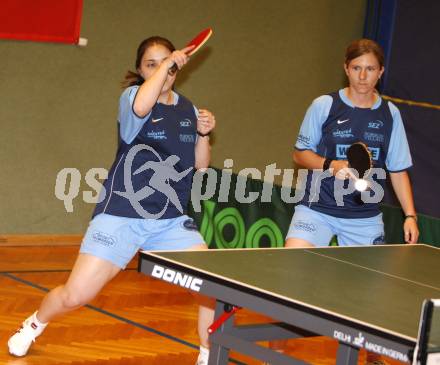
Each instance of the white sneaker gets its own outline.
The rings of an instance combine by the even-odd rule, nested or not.
[[[209,349],[202,346],[200,346],[200,350],[199,355],[197,360],[196,365],[208,365],[209,353]]]
[[[26,355],[30,347],[37,337],[43,332],[47,325],[42,323],[37,320],[36,315],[37,311],[23,322],[21,328],[19,328],[13,336],[11,336],[8,342],[9,352],[12,355],[20,357]]]

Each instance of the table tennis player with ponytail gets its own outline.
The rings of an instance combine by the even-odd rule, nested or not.
[[[362,161],[362,150],[370,150],[373,168],[381,168],[388,172],[395,192],[405,215],[404,228],[404,238],[407,243],[416,243],[419,233],[411,186],[407,171],[413,165],[400,112],[393,103],[384,101],[377,92],[375,87],[384,71],[384,57],[382,49],[376,42],[364,39],[351,42],[346,51],[344,69],[348,79],[348,87],[327,95],[321,96],[314,100],[306,114],[298,136],[293,157],[296,163],[310,170],[306,181],[304,197],[296,208],[286,240],[286,247],[327,246],[333,234],[337,236],[339,245],[367,245],[384,243],[384,226],[378,203],[372,203],[365,199],[361,199],[361,193],[357,191],[344,196],[342,205],[338,205],[335,196],[335,187],[342,183],[347,187],[353,176],[347,156],[349,149],[352,156],[360,156]],[[313,169],[328,170],[329,177],[323,179],[318,190],[312,184]],[[373,179],[378,184],[384,184],[385,172],[382,177],[372,174],[367,179]],[[356,180],[356,186],[360,189],[365,187]],[[364,157],[364,163],[369,160],[368,152]],[[361,179],[365,172],[359,170]],[[372,192],[367,191],[363,197]]]
[[[98,203],[87,231],[84,237],[78,257],[67,282],[50,291],[44,298],[37,311],[30,315],[8,341],[9,354],[16,356],[25,356],[38,336],[42,334],[49,322],[60,315],[74,310],[90,302],[109,281],[125,268],[139,250],[204,250],[208,248],[192,219],[186,215],[191,190],[193,169],[207,168],[210,160],[210,148],[209,135],[215,127],[215,117],[209,110],[196,108],[187,98],[175,91],[173,87],[178,73],[188,62],[190,57],[212,33],[210,29],[201,36],[197,37],[182,49],[177,50],[168,39],[157,36],[149,37],[141,42],[136,53],[135,72],[129,71],[125,78],[125,89],[120,97],[118,118],[119,144],[114,163],[104,184],[103,197]],[[196,365],[207,365],[209,354],[208,327],[214,319],[214,303],[211,299],[199,296],[198,326],[200,350]],[[136,194],[127,194],[127,181]],[[143,191],[148,192],[140,197]]]

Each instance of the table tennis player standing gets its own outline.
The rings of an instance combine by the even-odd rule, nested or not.
[[[381,98],[376,89],[377,84],[384,71],[384,57],[382,49],[376,42],[366,39],[361,39],[352,42],[346,50],[344,68],[348,81],[348,87],[315,99],[307,111],[299,132],[293,155],[294,161],[310,170],[316,169],[331,170],[332,176],[322,180],[319,192],[319,199],[313,196],[313,188],[311,184],[311,170],[307,179],[304,197],[296,207],[285,243],[285,247],[302,247],[327,246],[332,236],[337,235],[339,245],[368,245],[384,243],[384,225],[378,203],[358,202],[359,193],[355,192],[344,197],[344,205],[338,206],[334,193],[335,179],[349,179],[350,175],[347,171],[348,163],[344,154],[346,147],[356,142],[362,142],[372,149],[373,167],[385,169],[389,174],[394,191],[402,207],[405,218],[403,227],[405,243],[416,243],[419,235],[411,185],[407,171],[413,164],[400,112],[394,104]],[[383,184],[384,179],[378,179],[377,183]]]
[[[202,250],[208,249],[193,220],[186,215],[186,207],[190,197],[193,169],[209,167],[210,155],[209,134],[215,126],[215,116],[207,110],[197,108],[186,98],[173,90],[177,73],[174,64],[180,71],[190,59],[186,53],[193,47],[176,50],[170,41],[161,37],[152,37],[143,41],[138,48],[136,62],[136,72],[128,72],[125,80],[127,87],[121,95],[119,105],[119,145],[115,160],[105,183],[106,196],[96,207],[92,220],[84,237],[78,257],[67,282],[51,291],[46,295],[37,311],[24,321],[22,327],[8,340],[9,353],[18,356],[25,356],[37,336],[43,332],[49,321],[62,314],[80,307],[91,301],[112,278],[123,269],[140,249],[153,250]],[[206,365],[209,353],[207,328],[212,323],[214,302],[210,299],[200,297],[199,321],[200,351],[197,365]],[[128,194],[127,183],[124,178],[128,162],[131,184],[135,194]],[[153,218],[144,217],[147,211]],[[137,204],[132,204],[135,196]],[[159,166],[159,159],[164,162]]]
[[[394,191],[402,207],[405,217],[403,227],[405,243],[416,243],[419,235],[411,185],[407,171],[413,164],[400,112],[395,105],[382,99],[376,90],[376,86],[384,71],[384,55],[380,46],[372,40],[361,39],[352,42],[346,50],[344,68],[348,81],[348,86],[335,92],[316,98],[308,109],[299,131],[293,155],[294,162],[309,169],[303,198],[296,207],[286,238],[285,247],[302,248],[328,246],[332,237],[336,234],[339,246],[385,244],[384,225],[378,203],[365,203],[359,201],[360,193],[355,192],[344,197],[343,206],[338,206],[334,193],[335,179],[345,180],[347,186],[350,175],[345,154],[347,147],[356,142],[362,142],[372,149],[373,167],[385,169],[389,174]],[[330,170],[331,176],[322,180],[319,189],[313,189],[311,177],[314,169]],[[270,347],[281,351],[285,346],[285,341],[272,341]],[[376,355],[369,353],[367,357],[368,364],[379,363]],[[378,183],[382,185],[384,181],[379,179]]]

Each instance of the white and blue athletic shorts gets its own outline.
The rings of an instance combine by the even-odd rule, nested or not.
[[[366,245],[385,244],[384,231],[384,225],[381,213],[376,216],[367,218],[354,218],[356,219],[334,217],[311,209],[303,205],[297,205],[287,234],[286,239],[295,238],[306,240],[315,246],[328,246],[332,237],[336,234],[339,246]]]
[[[90,223],[81,245],[80,253],[89,254],[111,262],[122,269],[127,265],[139,250],[184,250],[196,245],[203,244],[204,240],[192,218],[185,215],[176,218],[164,219],[149,219],[120,217],[101,213],[94,217]]]

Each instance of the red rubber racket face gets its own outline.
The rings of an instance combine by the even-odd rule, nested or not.
[[[195,46],[192,50],[187,53],[189,57],[190,56],[199,50],[203,45],[210,37],[212,34],[212,30],[211,28],[207,28],[201,32],[185,46],[188,47],[193,45]]]

